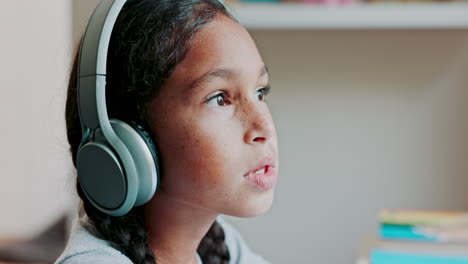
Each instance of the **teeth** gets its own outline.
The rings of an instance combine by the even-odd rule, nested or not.
[[[263,168],[254,172],[256,174],[264,174],[265,172],[265,167],[263,167]]]

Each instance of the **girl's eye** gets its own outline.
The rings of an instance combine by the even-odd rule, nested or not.
[[[229,104],[230,104],[228,99],[225,93],[223,92],[222,92],[215,95],[208,99],[206,103],[209,105],[221,106],[225,106]]]
[[[259,100],[261,101],[265,101],[265,97],[269,94],[271,86],[270,88],[269,84],[268,86],[261,88],[258,90],[257,90],[256,94]]]

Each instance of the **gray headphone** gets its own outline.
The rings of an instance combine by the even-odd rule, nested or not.
[[[135,123],[108,118],[105,95],[107,52],[112,31],[117,17],[127,0],[102,0],[96,8],[89,22],[82,41],[78,67],[78,106],[82,130],[82,140],[77,154],[76,163],[79,184],[89,201],[99,210],[109,215],[116,216],[124,215],[134,207],[144,204],[152,198],[159,186],[159,170],[157,150],[149,134],[140,126]]]

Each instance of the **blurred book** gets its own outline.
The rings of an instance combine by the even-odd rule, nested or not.
[[[412,210],[384,210],[379,214],[380,232],[381,239],[391,239],[434,242],[468,243],[468,212],[460,211],[434,211]]]
[[[468,264],[468,245],[461,244],[441,243],[415,242],[409,241],[385,240],[375,238],[367,238],[363,243],[358,264]]]
[[[418,210],[382,210],[378,216],[379,226],[379,237],[367,238],[363,241],[358,262],[360,264],[468,264],[468,212],[460,211],[440,211]]]

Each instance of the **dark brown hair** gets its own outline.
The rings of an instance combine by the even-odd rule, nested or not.
[[[141,0],[127,2],[118,17],[111,36],[107,61],[106,98],[109,117],[127,121],[134,121],[141,125],[152,135],[148,122],[148,103],[165,82],[178,64],[182,61],[189,50],[194,35],[219,14],[224,15],[235,20],[225,8],[223,4],[216,0]],[[118,217],[113,217],[105,214],[94,208],[86,198],[77,180],[76,189],[83,203],[84,211],[88,217],[90,223],[85,227],[95,235],[110,242],[113,247],[119,250],[137,264],[144,264],[156,263],[152,250],[148,247],[148,237],[143,222],[143,206],[133,208],[128,214]],[[67,129],[67,135],[74,164],[82,135],[77,104],[77,62],[79,54],[79,48],[77,50],[69,80],[65,114]],[[198,252],[204,263],[212,264],[219,263],[228,263],[230,258],[228,250],[224,242],[224,231],[218,223],[214,222],[198,247]]]

